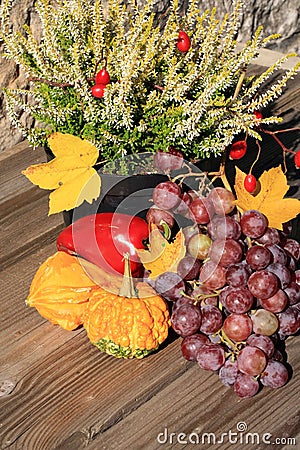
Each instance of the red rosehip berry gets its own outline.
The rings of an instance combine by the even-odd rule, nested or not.
[[[257,181],[254,175],[250,174],[249,174],[245,177],[244,182],[244,186],[247,192],[248,192],[251,194],[256,190],[257,182]]]
[[[263,117],[262,113],[259,111],[254,111],[254,114],[258,120],[261,120]]]
[[[191,43],[190,39],[186,32],[180,30],[178,37],[177,46],[178,50],[184,53],[188,51],[190,49]]]
[[[231,160],[235,160],[240,159],[246,154],[247,148],[247,144],[245,140],[240,140],[242,141],[238,141],[232,144],[230,148],[229,157]]]
[[[109,73],[105,67],[103,67],[96,75],[95,80],[95,84],[102,84],[106,85],[110,83],[110,77]]]
[[[96,98],[103,98],[104,94],[104,93],[106,86],[105,84],[96,84],[91,87],[91,91],[92,95]]]
[[[300,151],[299,151],[295,154],[294,159],[295,166],[298,170],[300,167]]]

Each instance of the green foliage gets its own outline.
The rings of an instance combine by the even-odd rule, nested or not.
[[[288,71],[268,89],[260,91],[265,82],[291,55],[287,55],[258,77],[239,85],[244,69],[276,35],[263,38],[261,26],[239,52],[234,38],[240,23],[242,0],[234,0],[231,13],[220,20],[217,16],[215,8],[211,11],[201,11],[196,0],[190,0],[186,15],[180,15],[177,1],[173,0],[167,11],[158,18],[154,13],[154,0],[149,0],[142,9],[130,1],[126,5],[120,0],[94,0],[58,0],[55,4],[48,0],[36,0],[36,7],[42,26],[42,40],[37,41],[28,26],[24,25],[24,33],[13,33],[10,22],[10,0],[3,0],[0,38],[4,41],[5,56],[19,64],[28,76],[31,88],[23,90],[5,90],[7,108],[12,121],[34,145],[43,144],[47,136],[54,130],[90,139],[99,148],[102,159],[114,159],[126,154],[153,151],[173,145],[183,152],[187,158],[196,159],[220,154],[239,132],[245,132],[252,136],[259,137],[256,132],[257,120],[253,112],[265,106],[280,94],[287,82],[299,69],[299,65]],[[111,77],[111,83],[106,87],[104,98],[96,99],[91,94],[95,73],[106,64]],[[182,54],[176,46],[180,28],[190,36],[192,45],[188,52]],[[36,120],[33,128],[25,129],[19,119],[20,111],[26,110]],[[278,121],[277,117],[267,117],[262,120],[269,124]]]

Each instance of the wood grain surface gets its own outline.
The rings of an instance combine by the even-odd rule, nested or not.
[[[180,340],[172,334],[160,350],[142,360],[119,360],[102,353],[89,343],[84,329],[68,332],[44,320],[35,309],[26,306],[25,302],[34,273],[45,259],[56,251],[55,239],[64,224],[61,215],[47,217],[48,202],[47,193],[32,186],[20,172],[30,164],[45,160],[42,150],[30,150],[25,142],[0,156],[0,221],[1,241],[0,262],[1,266],[0,369],[0,449],[23,450],[118,450],[202,448],[222,449],[289,450],[300,449],[299,379],[300,375],[299,336],[288,338],[287,343],[288,360],[294,374],[286,386],[277,390],[263,388],[254,398],[242,400],[235,396],[231,389],[223,386],[215,374],[200,369],[197,364],[185,361],[180,355]],[[282,113],[298,121],[299,108],[299,77],[293,83],[293,92],[289,92],[279,103]],[[291,178],[298,187],[297,176],[292,174]],[[250,442],[246,443],[247,432]],[[300,137],[295,134],[295,142]]]

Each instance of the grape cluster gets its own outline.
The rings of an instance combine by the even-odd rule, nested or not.
[[[185,237],[186,254],[178,263],[177,272],[164,272],[155,279],[154,287],[171,305],[171,325],[175,332],[182,337],[181,349],[184,359],[197,362],[201,368],[217,373],[222,383],[227,386],[231,386],[240,398],[253,397],[263,385],[273,388],[282,387],[290,377],[282,350],[286,338],[297,333],[300,327],[300,272],[297,268],[297,263],[300,258],[300,244],[289,236],[288,225],[284,231],[269,227],[266,217],[259,211],[249,210],[240,215],[236,209],[234,195],[223,187],[215,187],[204,196],[200,191],[183,191],[181,185],[171,179],[155,186],[153,193],[153,205],[148,211],[147,220],[161,228],[163,221],[172,228],[179,213],[191,222],[182,229]],[[168,166],[166,155],[156,155],[157,167],[161,164],[166,171],[180,168],[181,156],[172,151]]]

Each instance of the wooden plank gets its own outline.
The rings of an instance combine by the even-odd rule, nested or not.
[[[121,361],[102,353],[90,344],[83,328],[71,333],[50,324],[39,315],[34,308],[25,308],[24,301],[36,268],[55,250],[53,244],[45,247],[28,256],[21,259],[15,264],[0,273],[1,285],[5,288],[0,299],[2,312],[0,327],[1,409],[0,447],[13,449],[54,448],[60,445],[65,449],[64,442],[76,441],[76,450],[84,447],[94,434],[106,429],[136,408],[190,367],[182,358],[178,358],[178,341],[170,342],[160,351],[144,360]],[[8,386],[7,395],[3,395],[6,386]],[[81,443],[77,445],[77,437]]]
[[[0,338],[1,353],[0,357],[3,363],[0,367],[3,375],[4,365],[11,361],[11,352],[20,349],[21,341],[24,336],[28,335],[35,329],[45,323],[45,320],[40,317],[36,310],[25,306],[25,300],[29,290],[31,282],[36,271],[41,264],[51,255],[56,251],[55,243],[52,243],[37,250],[29,256],[21,258],[13,265],[0,272],[1,293]],[[9,335],[9,352],[6,351],[6,342]],[[22,352],[20,351],[20,357]]]
[[[0,265],[2,269],[16,262],[22,255],[26,255],[46,244],[51,242],[55,243],[57,237],[63,226],[63,219],[61,214],[48,216],[48,198],[44,196],[37,199],[32,198],[32,192],[27,192],[27,203],[22,207],[18,208],[0,221],[0,228],[2,240],[0,259]]]
[[[87,446],[87,450],[141,449],[154,450],[161,448],[168,448],[177,449],[188,448],[241,449],[247,443],[240,440],[246,439],[246,432],[231,437],[238,437],[237,446],[228,440],[228,434],[221,439],[222,433],[237,432],[237,424],[241,422],[246,424],[247,431],[251,433],[258,433],[260,442],[252,448],[260,449],[269,448],[262,442],[262,438],[265,433],[272,433],[271,443],[276,438],[294,438],[299,446],[300,438],[298,405],[296,400],[299,398],[300,362],[297,353],[298,342],[296,338],[290,338],[287,345],[288,349],[289,359],[294,369],[294,376],[285,387],[278,390],[273,390],[265,388],[253,398],[241,400],[233,393],[231,388],[222,386],[216,375],[199,369],[196,363],[188,370],[137,409],[103,432],[96,435],[91,443]],[[189,445],[188,439],[192,432],[201,437],[198,446]],[[208,443],[208,436],[203,436],[203,444],[201,440],[204,433],[213,433],[217,441]],[[276,449],[285,449],[284,440],[282,444],[276,445]],[[176,440],[187,440],[186,446]],[[180,437],[180,433],[185,433],[186,437]],[[191,439],[195,440],[195,434]],[[291,446],[287,448],[297,448]]]
[[[43,342],[43,351],[40,350],[39,334],[33,329],[30,336],[24,336],[25,345],[33,347],[39,354],[39,358],[35,362],[26,361],[26,366],[15,374],[14,383],[15,387],[9,395],[2,399],[2,411],[0,438],[3,448],[17,449],[42,448],[58,448],[65,449],[69,439],[74,440],[74,436],[79,436],[79,440],[83,445],[76,441],[76,450],[83,448],[93,435],[110,427],[169,384],[187,369],[187,364],[178,357],[177,342],[172,343],[166,348],[144,361],[135,360],[121,361],[101,353],[89,343],[84,332],[78,333],[56,348],[50,343],[53,333],[48,334],[50,352]],[[15,361],[11,361],[10,365],[14,366]]]
[[[253,65],[255,65],[266,68],[270,67],[274,64],[280,59],[286,56],[286,54],[274,50],[263,48],[259,49],[259,54],[253,61]],[[300,60],[299,56],[294,56],[289,58],[283,63],[282,68],[285,69],[292,69]],[[236,46],[237,51],[241,51],[245,47],[245,43],[237,43],[237,48]]]
[[[0,183],[0,218],[9,213],[16,210],[21,207],[30,200],[31,202],[36,199],[49,193],[31,184],[24,175],[20,172],[25,169],[30,165],[39,163],[46,162],[46,157],[43,149],[41,148],[34,149],[29,147],[27,142],[25,141],[16,146],[0,154],[0,172],[1,176]]]

